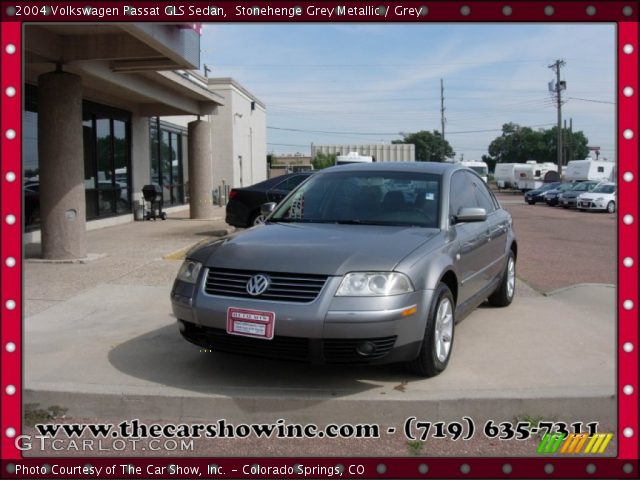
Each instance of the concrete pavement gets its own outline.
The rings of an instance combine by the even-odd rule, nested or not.
[[[432,379],[417,379],[398,366],[338,368],[308,365],[204,352],[180,338],[170,311],[169,290],[180,261],[164,259],[209,235],[221,233],[226,227],[219,216],[215,221],[168,220],[164,222],[138,222],[87,233],[90,251],[105,256],[85,265],[25,263],[26,317],[24,321],[25,403],[66,406],[71,417],[142,418],[170,421],[226,419],[240,421],[272,421],[283,416],[289,421],[344,422],[399,421],[413,415],[434,420],[459,418],[466,414],[478,419],[512,420],[516,416],[542,417],[546,419],[596,421],[615,424],[615,288],[604,285],[580,285],[542,296],[519,281],[516,302],[505,310],[482,306],[457,327],[452,361],[444,374]]]

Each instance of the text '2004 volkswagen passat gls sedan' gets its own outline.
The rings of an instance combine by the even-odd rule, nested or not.
[[[508,306],[514,297],[517,248],[510,218],[478,175],[466,168],[450,164],[416,162],[336,166],[317,173],[291,192],[279,205],[264,205],[273,209],[265,224],[204,244],[189,252],[173,286],[171,297],[180,332],[189,341],[206,349],[328,364],[349,364],[406,362],[416,374],[433,377],[445,369],[451,356],[455,324],[486,299],[495,306]]]

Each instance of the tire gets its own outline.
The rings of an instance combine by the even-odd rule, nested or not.
[[[565,209],[569,209],[569,205],[564,205],[563,203],[562,207]]]
[[[529,200],[527,202],[529,205],[533,205],[537,202],[530,200]]]
[[[613,214],[616,210],[616,206],[614,201],[610,201],[607,205],[606,209],[607,213]]]
[[[584,212],[587,210],[580,208],[579,210],[580,212]]]
[[[487,298],[490,304],[495,307],[505,307],[511,304],[515,296],[516,270],[516,260],[513,251],[510,251],[508,257],[507,263],[499,287]]]
[[[249,227],[250,227],[263,224],[265,220],[265,216],[260,213],[260,211],[257,211],[252,217],[250,221]]]
[[[433,377],[444,371],[448,364],[451,354],[454,339],[455,321],[455,304],[452,293],[446,285],[441,283],[436,290],[431,304],[420,351],[417,358],[407,363],[408,369],[413,373],[422,377]]]

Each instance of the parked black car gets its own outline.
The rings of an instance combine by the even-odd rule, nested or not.
[[[554,189],[545,192],[544,197],[545,202],[550,206],[555,206],[559,204],[558,196],[562,193],[574,187],[576,183],[563,183]]]
[[[556,188],[562,183],[558,182],[551,182],[553,183],[548,183],[537,189],[527,191],[524,195],[524,199],[528,204],[533,205],[538,202],[545,202],[545,193]]]
[[[262,204],[269,202],[279,202],[293,189],[309,177],[313,172],[309,171],[282,175],[266,180],[248,187],[232,189],[229,194],[229,201],[226,207],[226,223],[233,226],[244,228],[263,223],[264,219],[260,211]]]

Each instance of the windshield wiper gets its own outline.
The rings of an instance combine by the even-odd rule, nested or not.
[[[400,222],[380,221],[364,221],[357,219],[353,219],[351,220],[337,220],[331,223],[341,224],[348,225],[361,225],[384,226],[393,226],[416,227],[423,227],[422,225],[414,224],[409,224]]]

